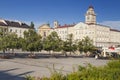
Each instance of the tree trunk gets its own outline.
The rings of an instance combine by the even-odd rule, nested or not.
[[[12,49],[12,54],[14,54],[14,49]]]
[[[54,57],[54,51],[52,49],[51,56]]]
[[[70,52],[70,57],[71,55],[71,50]]]
[[[63,53],[65,56],[66,58],[67,56],[67,55],[66,51],[63,51]]]
[[[30,51],[30,54],[27,56],[30,58],[35,58],[37,56],[33,53],[35,52]]]
[[[66,58],[68,56],[66,52],[65,55]]]
[[[5,57],[5,49],[3,49],[3,57]]]
[[[49,51],[49,56],[51,54],[49,50],[48,53]]]

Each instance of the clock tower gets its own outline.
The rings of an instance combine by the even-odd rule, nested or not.
[[[96,24],[96,14],[95,14],[93,6],[89,6],[89,7],[86,13],[85,18],[85,23],[88,24]]]

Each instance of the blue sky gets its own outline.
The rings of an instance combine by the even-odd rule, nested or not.
[[[5,19],[12,20],[16,20],[24,22],[27,22],[29,24],[32,20],[34,23],[36,28],[38,28],[38,26],[44,23],[50,23],[52,27],[53,23],[54,20],[60,21],[58,22],[63,25],[66,24],[70,24],[75,23],[84,22],[84,16],[89,6],[89,5],[93,5],[96,13],[97,15],[97,23],[98,23],[110,26],[113,28],[119,29],[120,31],[120,0],[0,0],[0,18]]]

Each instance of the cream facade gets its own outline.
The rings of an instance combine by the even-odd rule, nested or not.
[[[53,31],[56,31],[59,36],[62,40],[66,40],[69,34],[74,34],[73,31],[74,33],[73,26],[75,25],[63,25],[65,26],[60,26],[54,29]]]
[[[41,25],[38,29],[38,34],[42,36],[42,38],[46,38],[46,36],[48,36],[52,30],[52,29],[49,24],[45,24]]]
[[[61,39],[64,40],[66,40],[68,35],[69,34],[73,34],[74,41],[75,40],[81,40],[85,37],[87,36],[91,39],[93,40],[93,44],[97,47],[108,47],[113,46],[120,45],[120,31],[118,30],[112,29],[108,26],[97,24],[96,18],[96,14],[95,14],[93,6],[89,6],[89,7],[85,15],[85,22],[80,22],[76,24],[68,25],[64,24],[66,25],[60,26],[58,22],[59,21],[55,21],[54,23],[54,27],[55,28],[51,29],[50,33],[52,31],[56,31]]]
[[[116,44],[114,45],[120,45],[120,31],[119,30],[111,29],[110,30],[110,44],[112,45]]]
[[[107,47],[111,45],[109,45],[110,35],[110,27],[105,26],[101,25],[95,25],[95,29],[96,27],[95,32],[95,41],[94,41],[96,46],[99,47]]]

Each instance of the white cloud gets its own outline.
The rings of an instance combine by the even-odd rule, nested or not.
[[[100,22],[99,24],[103,24],[104,25],[112,27],[111,28],[120,30],[120,21],[102,21],[104,22]]]

